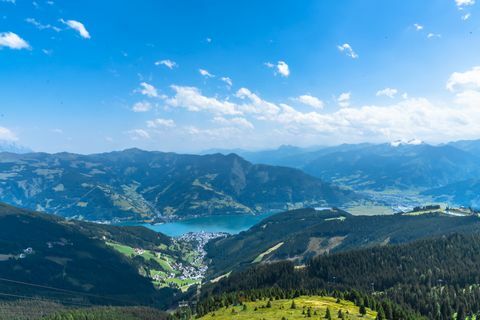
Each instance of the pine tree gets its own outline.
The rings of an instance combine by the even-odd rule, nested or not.
[[[290,309],[296,309],[296,305],[294,300],[293,299],[290,307]]]
[[[366,309],[364,305],[362,304],[359,309],[359,313],[363,316],[366,315]]]
[[[331,312],[329,308],[327,306],[325,317],[325,319],[331,320],[332,319],[331,314]]]

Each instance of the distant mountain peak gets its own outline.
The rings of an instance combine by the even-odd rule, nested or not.
[[[13,141],[4,140],[0,140],[0,152],[7,152],[19,154],[29,153],[33,151],[32,150],[26,147],[20,145]]]
[[[390,142],[390,145],[394,147],[397,147],[403,145],[420,145],[425,143],[422,140],[414,138],[414,139],[407,140],[403,139],[397,140]]]

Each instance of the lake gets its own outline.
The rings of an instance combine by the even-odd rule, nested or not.
[[[255,215],[225,215],[202,217],[194,218],[185,220],[153,225],[149,224],[136,224],[139,225],[144,226],[155,231],[163,233],[169,236],[177,237],[189,232],[199,232],[203,231],[208,232],[224,232],[232,234],[236,234],[247,229],[264,219],[274,214],[275,213],[265,213],[267,214]]]

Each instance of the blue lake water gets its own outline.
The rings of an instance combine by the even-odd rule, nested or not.
[[[172,237],[180,236],[189,232],[199,232],[203,231],[208,232],[226,232],[232,234],[236,234],[247,229],[264,219],[274,214],[275,213],[265,213],[267,214],[255,215],[226,215],[202,217],[195,218],[179,221],[153,225],[149,224],[139,224],[155,231],[160,232]]]

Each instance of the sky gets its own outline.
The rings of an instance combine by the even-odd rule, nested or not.
[[[274,148],[284,144],[305,146],[418,139],[435,144],[454,140],[480,139],[480,9],[474,0],[406,0],[402,1],[370,0],[278,0],[272,1],[240,0],[154,0],[118,1],[0,0],[0,140],[18,144],[36,151],[92,153],[136,147],[149,150],[188,152],[216,149],[257,149]]]

